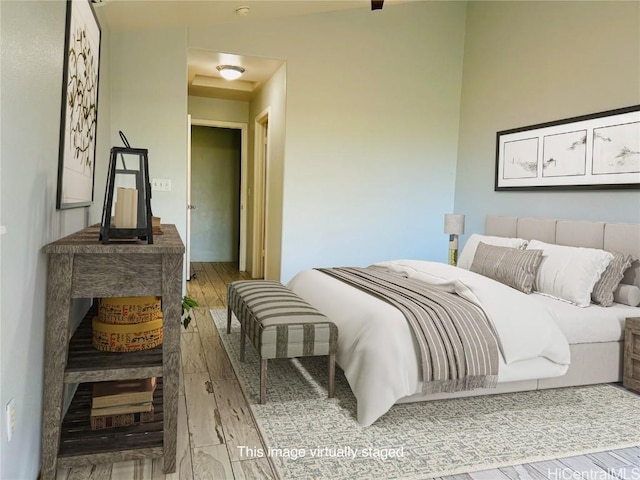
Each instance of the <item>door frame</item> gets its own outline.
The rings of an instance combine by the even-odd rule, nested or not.
[[[219,128],[237,129],[241,131],[241,155],[240,178],[240,201],[239,264],[238,266],[240,271],[246,271],[247,231],[247,179],[248,169],[247,165],[248,127],[247,123],[210,120],[191,118],[190,122],[189,133],[191,133],[192,126],[199,126]],[[191,210],[190,206],[191,196],[191,154],[188,155],[187,176],[187,197],[188,201],[187,210],[187,236],[186,249],[190,251],[190,223]],[[189,142],[188,151],[191,152],[191,136],[189,135]],[[185,257],[190,261],[190,252]]]
[[[270,144],[270,128],[265,128],[265,124],[268,124],[271,108],[267,107],[254,118],[254,205],[252,278],[267,278],[268,240],[268,199],[269,195],[268,180],[268,160]],[[267,145],[266,155],[264,145],[265,140]]]

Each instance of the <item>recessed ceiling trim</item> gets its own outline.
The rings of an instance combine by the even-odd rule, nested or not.
[[[254,89],[256,84],[253,82],[238,80],[232,82],[216,77],[201,75],[195,75],[191,83],[192,86],[196,87],[223,88],[233,90],[252,92]]]

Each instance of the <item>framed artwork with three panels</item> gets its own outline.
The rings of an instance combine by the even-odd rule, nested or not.
[[[580,189],[640,189],[640,105],[582,116],[497,132],[496,155],[495,190],[526,190],[549,189],[563,190]]]

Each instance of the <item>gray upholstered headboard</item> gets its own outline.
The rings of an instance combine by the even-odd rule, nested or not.
[[[571,246],[597,248],[609,251],[631,254],[636,260],[626,273],[622,283],[635,285],[640,287],[640,224],[607,223],[587,221],[564,220],[530,217],[519,217],[497,216],[487,215],[485,223],[485,234],[494,236],[522,238],[528,240],[535,239],[548,243]]]

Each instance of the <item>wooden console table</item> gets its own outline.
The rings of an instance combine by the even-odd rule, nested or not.
[[[623,386],[635,392],[640,394],[640,317],[633,317],[631,318],[626,318],[625,325],[625,342]]]
[[[174,225],[163,225],[164,235],[154,236],[154,244],[144,244],[137,241],[104,245],[99,242],[99,224],[83,230],[45,246],[43,251],[49,255],[48,266],[42,444],[42,480],[56,479],[56,468],[115,462],[130,459],[164,456],[165,473],[175,472],[176,467],[177,415],[180,351],[181,296],[184,246]],[[75,298],[146,296],[162,296],[163,324],[163,344],[151,350],[127,353],[100,352],[91,345],[91,319],[94,313],[91,309],[75,332],[70,331],[71,301]],[[154,397],[155,417],[153,422],[110,430],[91,431],[89,420],[91,399],[89,382],[152,377],[163,377]],[[66,414],[62,419],[64,384],[81,383]]]

